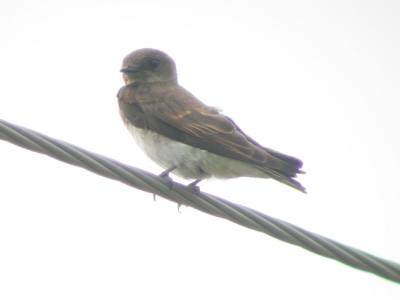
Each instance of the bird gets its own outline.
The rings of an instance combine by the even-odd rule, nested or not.
[[[202,179],[215,178],[226,179],[240,177],[272,178],[295,189],[305,193],[305,188],[294,178],[299,174],[306,173],[301,170],[303,163],[300,159],[263,146],[241,130],[232,119],[222,113],[219,109],[205,104],[178,83],[176,64],[170,56],[162,51],[150,48],[143,48],[131,52],[123,59],[121,70],[124,83],[117,95],[120,114],[125,125],[141,149],[154,161],[165,170],[159,175],[166,178],[171,173],[183,178],[194,180],[189,186],[195,187]]]

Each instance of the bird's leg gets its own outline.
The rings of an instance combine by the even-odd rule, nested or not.
[[[186,186],[194,193],[197,194],[201,193],[200,192],[200,188],[196,185],[201,181],[203,180],[201,179],[196,179],[196,180]],[[177,208],[178,208],[178,212],[181,213],[180,208],[183,205],[180,203],[178,203]]]
[[[170,188],[168,189],[172,189],[173,185],[173,180],[169,177],[169,173],[176,169],[177,167],[175,166],[173,166],[163,171],[159,176],[160,177],[165,180],[166,185]]]
[[[192,192],[196,194],[200,193],[200,188],[196,185],[204,179],[196,179],[196,180],[186,186],[189,187],[192,191]]]
[[[158,175],[161,177],[166,178],[164,177],[169,177],[169,173],[176,169],[177,167],[175,166],[173,166],[165,170],[160,174]]]
[[[171,189],[173,188],[173,182],[171,178],[169,177],[169,173],[171,172],[177,168],[176,166],[172,166],[165,170],[160,174],[158,176],[163,179],[166,185]],[[157,195],[153,194],[153,200],[156,201],[156,196]]]

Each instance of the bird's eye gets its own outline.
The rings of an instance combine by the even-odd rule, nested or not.
[[[160,65],[160,61],[156,59],[152,59],[148,61],[148,65],[150,68],[151,69],[155,69]]]

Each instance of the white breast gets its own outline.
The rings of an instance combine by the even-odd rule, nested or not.
[[[175,141],[149,130],[141,129],[134,126],[126,122],[126,126],[140,148],[155,162],[165,169],[174,166],[178,168],[172,173],[187,179],[200,179],[207,178],[212,176],[222,178],[228,178],[244,176],[259,177],[268,177],[262,172],[246,163],[227,158]]]
[[[179,168],[172,173],[174,173],[184,178],[199,178],[208,177],[199,169],[198,162],[203,160],[207,154],[206,151],[192,147],[182,143],[174,141],[152,131],[138,128],[130,124],[126,124],[129,131],[134,138],[139,147],[155,162],[165,169],[167,169],[173,166]]]

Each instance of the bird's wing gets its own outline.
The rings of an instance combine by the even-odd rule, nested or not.
[[[229,118],[221,114],[217,110],[204,105],[191,94],[180,86],[149,86],[145,89],[133,85],[123,87],[118,95],[122,115],[136,126],[154,131],[171,139],[226,157],[255,165],[271,177],[284,176],[289,180],[298,174],[302,164],[298,159],[285,155],[275,156],[274,151],[263,147],[249,137]]]

